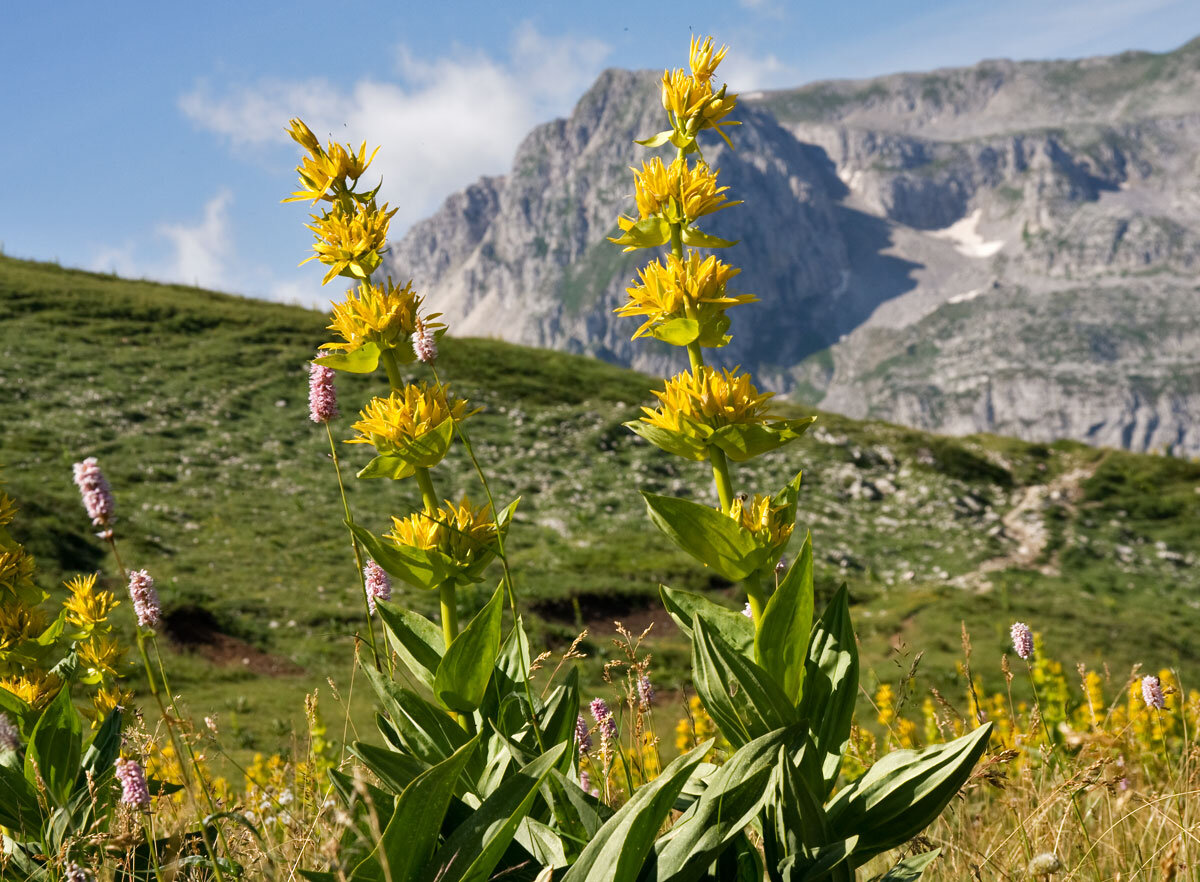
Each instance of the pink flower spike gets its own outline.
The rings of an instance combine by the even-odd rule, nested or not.
[[[364,567],[364,574],[369,611],[373,615],[376,610],[376,601],[390,601],[392,594],[392,588],[389,576],[378,563],[370,559]]]
[[[1021,659],[1026,660],[1031,659],[1034,649],[1034,643],[1032,634],[1027,624],[1018,621],[1011,626],[1010,633],[1014,650]]]
[[[309,391],[310,419],[317,423],[328,423],[339,415],[333,370],[322,365],[311,363],[309,367],[310,376]]]
[[[139,627],[153,627],[159,623],[161,616],[161,611],[159,597],[152,578],[145,569],[131,572],[129,576],[129,592]]]
[[[107,535],[101,534],[105,539],[111,536],[110,528],[115,519],[114,512],[115,504],[111,489],[101,470],[95,457],[89,457],[73,465],[73,479],[79,489],[84,507],[94,526],[105,528]]]
[[[433,331],[427,327],[424,323],[419,321],[412,339],[414,353],[420,361],[427,364],[431,363],[436,359],[438,354],[436,338]]]
[[[136,760],[128,759],[119,757],[115,762],[116,775],[122,786],[122,802],[134,807],[144,809],[150,805],[150,795],[142,767]]]
[[[1157,676],[1150,675],[1144,677],[1141,682],[1142,694],[1145,705],[1149,708],[1161,710],[1165,707],[1165,699],[1160,680]]]
[[[7,715],[0,713],[0,750],[9,750],[16,751],[20,745],[20,735],[18,730]]]

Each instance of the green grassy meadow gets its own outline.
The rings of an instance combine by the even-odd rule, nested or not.
[[[245,751],[286,751],[303,716],[303,694],[321,687],[327,718],[338,718],[326,678],[354,708],[351,725],[368,719],[368,702],[356,700],[352,660],[356,634],[365,635],[363,609],[325,430],[307,419],[307,362],[325,337],[325,315],[311,310],[0,257],[0,457],[8,490],[22,506],[13,533],[38,557],[40,582],[53,591],[73,572],[116,572],[106,546],[92,535],[70,475],[72,462],[96,455],[117,497],[117,535],[125,562],[155,575],[169,618],[171,683],[197,715],[215,712]],[[917,682],[949,689],[961,651],[961,622],[971,632],[976,654],[999,657],[1012,620],[1028,621],[1063,664],[1177,666],[1186,683],[1200,680],[1200,463],[1096,449],[1069,441],[1047,446],[985,435],[956,439],[821,412],[816,429],[799,442],[735,470],[737,490],[772,491],[803,469],[798,535],[812,530],[820,596],[849,583],[868,684],[899,679],[922,652]],[[671,458],[623,428],[649,400],[656,379],[589,359],[479,339],[446,339],[437,365],[441,378],[484,410],[466,423],[499,504],[521,497],[508,549],[520,604],[531,624],[535,648],[562,649],[586,627],[584,673],[597,691],[617,619],[639,632],[648,625],[659,691],[675,695],[686,686],[688,649],[658,607],[657,584],[710,593],[740,608],[732,587],[674,548],[648,523],[638,489],[716,501],[707,466]],[[414,483],[353,479],[372,454],[367,446],[342,444],[356,409],[385,386],[385,378],[337,375],[343,417],[332,425],[355,518],[378,533],[419,505]],[[434,474],[441,495],[483,497],[465,454],[459,447]],[[436,612],[436,597],[398,588],[397,599],[427,614]],[[491,580],[465,595],[466,615],[491,593]],[[125,603],[117,613],[132,634],[132,615]]]

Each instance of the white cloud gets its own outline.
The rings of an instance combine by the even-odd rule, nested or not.
[[[146,257],[147,248],[128,245],[109,247],[100,251],[91,262],[92,269],[107,272],[112,271],[124,276],[141,277],[227,291],[233,281],[228,271],[234,252],[230,229],[229,208],[234,198],[229,190],[222,189],[204,205],[201,218],[194,222],[160,222],[154,229],[154,237],[165,242],[167,253]]]
[[[798,68],[782,61],[773,52],[762,55],[753,55],[749,53],[731,53],[722,65],[721,76],[725,82],[729,83],[730,91],[745,92],[762,89],[793,87],[798,84],[801,76]]]
[[[393,237],[434,210],[446,196],[484,174],[507,172],[519,141],[538,123],[569,110],[572,102],[594,79],[611,49],[595,39],[550,38],[526,23],[514,30],[507,57],[499,60],[485,53],[460,50],[432,59],[420,58],[407,46],[397,47],[395,78],[364,78],[343,89],[321,77],[304,81],[263,80],[245,87],[216,91],[203,82],[180,99],[180,107],[195,123],[227,137],[234,147],[271,147],[290,143],[283,131],[290,117],[302,117],[319,136],[357,144],[382,145],[371,171],[385,179],[381,197],[400,209],[392,222]]]

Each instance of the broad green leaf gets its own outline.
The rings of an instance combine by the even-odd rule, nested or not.
[[[38,791],[35,785],[31,784],[19,770],[8,765],[0,764],[0,825],[21,833],[21,838],[35,838],[39,836],[44,819],[38,797]]]
[[[743,829],[753,821],[771,796],[769,785],[781,752],[800,733],[794,728],[773,731],[744,745],[711,777],[703,794],[693,806],[676,820],[667,834],[656,842],[650,875],[657,882],[693,882],[702,878],[709,866]]]
[[[672,345],[681,346],[686,346],[696,340],[700,335],[700,327],[699,322],[692,318],[680,317],[652,327],[646,332],[652,337]]]
[[[741,581],[761,567],[765,562],[768,550],[759,546],[749,532],[731,518],[719,511],[689,500],[656,495],[642,491],[652,521],[681,548],[729,580],[736,582]]]
[[[738,424],[725,426],[716,430],[711,437],[711,443],[721,448],[732,461],[743,462],[780,447],[802,436],[809,426],[816,421],[816,416],[797,420],[777,421],[765,424]]]
[[[658,247],[668,242],[670,238],[670,227],[666,221],[657,217],[651,217],[639,221],[633,224],[618,237],[610,237],[608,241],[625,246],[626,251],[642,248]]]
[[[394,454],[382,454],[375,457],[362,469],[355,476],[361,479],[384,478],[394,480],[400,480],[415,474],[415,466],[406,460]]]
[[[755,631],[753,622],[741,612],[728,609],[698,594],[670,588],[660,584],[660,595],[665,608],[681,631],[690,640],[692,636],[692,619],[698,615],[735,650],[748,658],[752,657]]]
[[[828,805],[827,813],[831,835],[836,838],[857,834],[860,840],[853,857],[853,865],[859,866],[876,855],[907,842],[933,822],[962,786],[987,746],[993,724],[987,723],[974,731],[945,744],[932,745],[921,750],[896,750],[884,756],[860,778],[837,794]]]
[[[339,371],[362,374],[371,373],[377,369],[381,353],[379,346],[371,341],[349,353],[339,351],[314,359],[314,363]]]
[[[796,704],[800,698],[807,656],[807,645],[812,625],[814,602],[813,567],[811,535],[807,535],[799,554],[769,599],[763,612],[754,643],[756,661],[776,680],[791,703]]]
[[[435,674],[443,653],[444,644],[440,628],[421,615],[389,601],[377,601],[376,607],[383,622],[391,645],[410,674],[432,691]]]
[[[563,878],[562,882],[636,882],[661,825],[670,812],[676,797],[691,774],[713,744],[708,740],[670,763],[657,778],[637,789],[630,800],[617,811],[595,835]]]
[[[703,704],[733,747],[741,747],[754,739],[793,724],[797,719],[795,710],[781,689],[762,668],[732,648],[698,615],[693,621],[692,647],[694,684]]]
[[[436,848],[441,827],[461,773],[478,746],[476,737],[445,760],[414,779],[397,799],[395,811],[375,849],[355,869],[351,877],[352,882],[414,882]]]
[[[47,793],[55,805],[61,807],[66,805],[79,775],[82,749],[82,729],[80,717],[70,700],[69,689],[64,686],[43,711],[30,737],[26,752],[24,773],[27,780],[36,786],[39,780],[43,782]]]
[[[399,440],[394,442],[398,448],[395,455],[417,467],[430,468],[436,465],[445,457],[452,441],[454,429],[454,420],[447,418],[429,431],[412,440]]]
[[[489,601],[454,640],[441,660],[435,675],[434,694],[448,709],[471,714],[482,701],[500,649],[504,590],[499,586]]]
[[[848,591],[843,583],[814,626],[808,645],[803,694],[798,708],[800,717],[810,721],[813,737],[821,762],[824,791],[820,795],[823,800],[832,792],[849,739],[851,723],[859,685],[859,664],[854,632],[850,620]]]
[[[702,461],[708,458],[708,448],[704,441],[691,435],[670,431],[639,420],[635,420],[622,424],[633,432],[666,452],[691,460]]]
[[[566,753],[568,744],[562,742],[512,775],[473,812],[466,823],[454,830],[425,869],[424,877],[442,882],[485,882],[508,847],[522,819],[527,815],[541,785],[551,770]]]
[[[872,882],[915,882],[920,879],[927,867],[941,855],[941,848],[911,856],[900,861],[886,873],[873,879]]]
[[[653,148],[661,146],[671,141],[674,134],[674,130],[664,130],[646,139],[642,140],[635,139],[633,143],[649,148]]]
[[[436,587],[454,575],[452,568],[447,566],[443,555],[405,546],[398,546],[385,543],[369,531],[347,520],[346,524],[368,553],[386,572],[416,587],[430,589]]]
[[[739,240],[728,240],[712,235],[704,233],[694,227],[689,226],[682,229],[682,244],[703,248],[718,248],[731,247],[737,244]],[[730,207],[741,203],[733,202],[721,207]]]
[[[417,777],[429,768],[428,765],[408,754],[375,746],[356,740],[350,747],[351,752],[360,759],[365,767],[378,777],[380,782],[395,794],[399,794]]]
[[[462,728],[454,722],[446,712],[415,693],[400,686],[368,665],[364,670],[382,705],[390,717],[389,722],[406,749],[419,759],[434,766],[459,749],[469,738]]]

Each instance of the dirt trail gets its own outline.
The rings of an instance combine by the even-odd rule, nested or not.
[[[1044,518],[1044,512],[1050,504],[1064,505],[1071,512],[1082,496],[1082,484],[1094,474],[1102,459],[1095,462],[1063,473],[1045,484],[1032,485],[1023,489],[1015,505],[1002,518],[1003,536],[1014,543],[1006,553],[983,562],[977,570],[959,577],[953,583],[959,586],[985,591],[992,587],[987,574],[1012,568],[1036,570],[1047,575],[1057,575],[1059,571],[1057,554],[1043,560],[1049,534]]]

